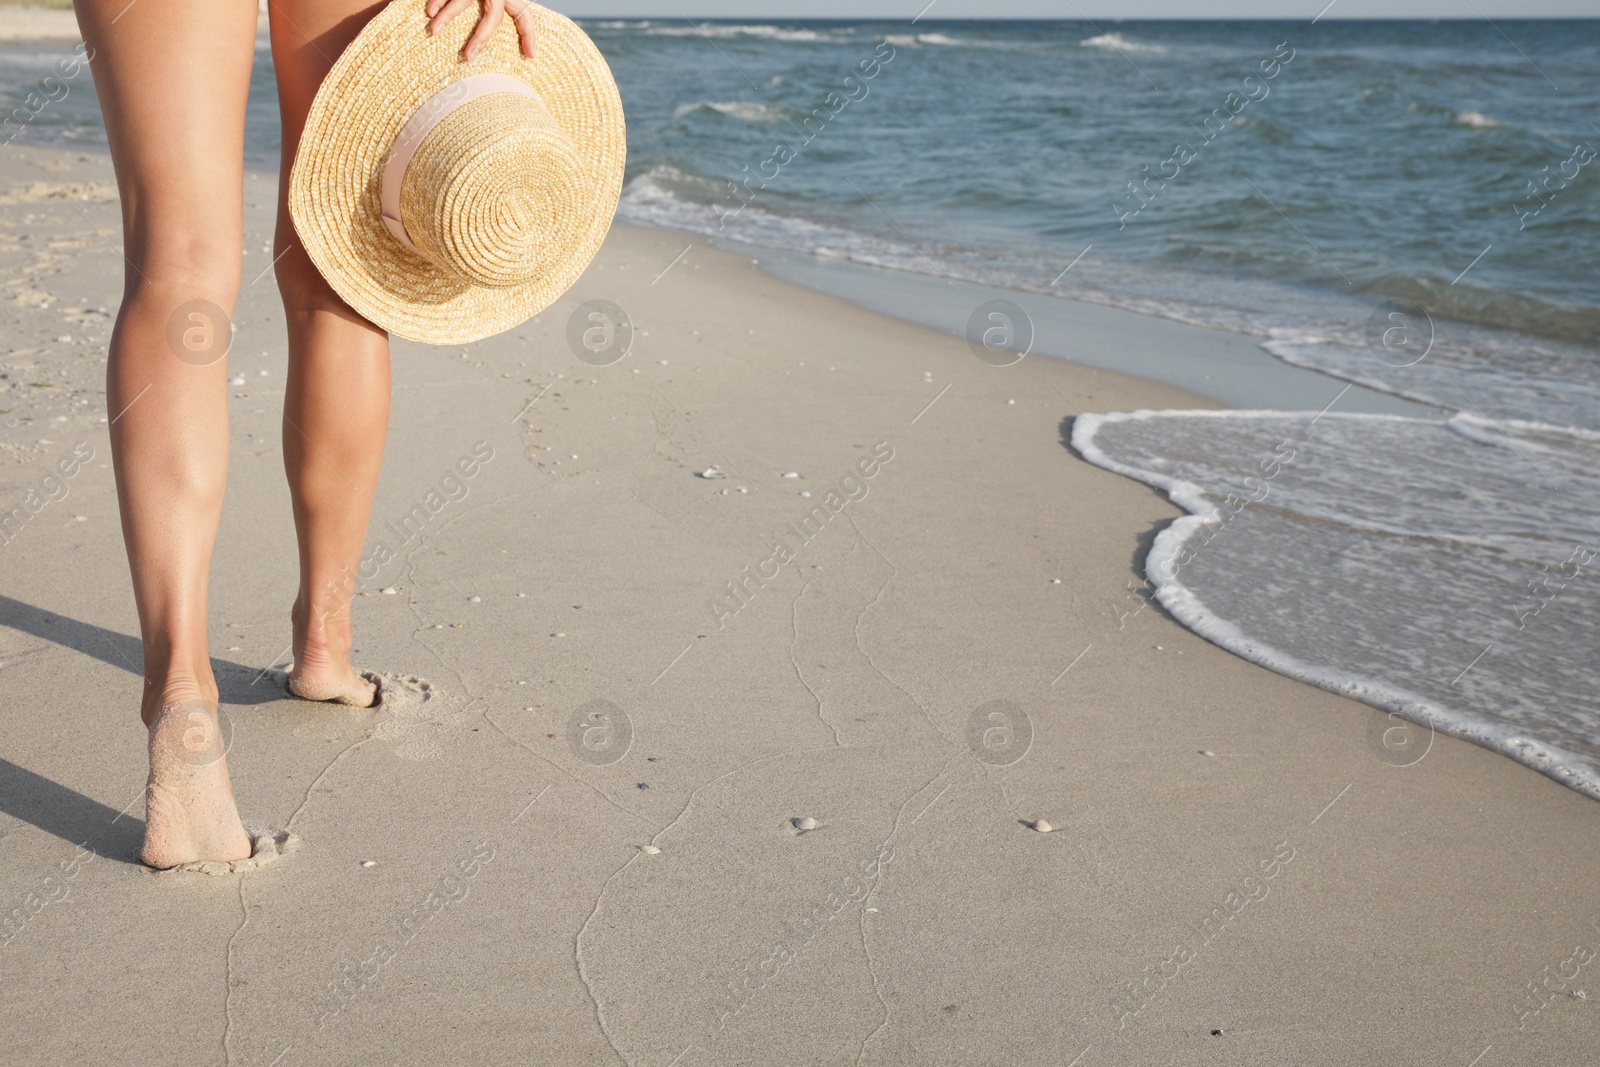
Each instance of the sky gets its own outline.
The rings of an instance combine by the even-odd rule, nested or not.
[[[1315,18],[1328,0],[935,0],[922,18],[1037,18],[1052,19],[1179,18],[1186,19],[1225,18]],[[543,0],[548,6],[577,18],[614,17],[671,19],[680,17],[785,20],[803,18],[913,18],[928,0]],[[1480,18],[1600,17],[1600,0],[1335,0],[1323,18]]]

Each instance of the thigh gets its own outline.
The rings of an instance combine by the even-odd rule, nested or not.
[[[280,169],[276,270],[280,291],[290,312],[311,309],[328,310],[375,331],[334,293],[299,245],[286,203],[290,173],[312,102],[329,69],[365,25],[386,6],[387,0],[269,0],[272,53],[282,121],[282,153]],[[291,343],[291,360],[298,348]]]
[[[173,256],[180,266],[217,243],[232,251],[232,271],[240,269],[237,248],[241,241],[244,119],[254,52],[256,3],[245,0],[75,0],[78,21],[92,56],[90,66],[105,122],[122,200],[128,254],[134,263]]]
[[[283,177],[287,177],[313,99],[329,69],[365,25],[387,5],[387,0],[269,0],[272,52],[283,124]]]

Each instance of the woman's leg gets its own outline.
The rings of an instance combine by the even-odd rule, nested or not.
[[[299,244],[286,204],[290,170],[312,100],[331,64],[384,3],[371,0],[269,0],[272,46],[283,124],[283,157],[276,243],[276,274],[287,314],[290,359],[282,446],[294,510],[301,568],[299,590],[292,614],[295,663],[290,682],[300,696],[369,706],[376,691],[351,666],[351,601],[381,464],[389,414],[390,372],[387,334],[348,307],[328,285]]]
[[[250,854],[215,734],[217,690],[207,649],[207,581],[227,471],[228,429],[224,352],[241,270],[243,129],[255,24],[254,0],[77,0],[78,21],[92,53],[91,69],[105,119],[121,197],[126,262],[124,296],[110,344],[107,379],[111,442],[123,529],[142,634],[145,678],[141,715],[149,731],[151,765],[143,861],[165,868],[196,859],[236,860]]]

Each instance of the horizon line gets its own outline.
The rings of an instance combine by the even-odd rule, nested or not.
[[[1238,22],[1282,23],[1313,23],[1310,19],[1243,15],[1190,18],[1151,16],[1105,16],[1099,19],[1016,16],[955,16],[919,19],[916,24],[975,22],[1034,22],[1095,24],[1153,23],[1215,23]],[[771,16],[610,14],[610,13],[567,16],[578,22],[600,19],[675,23],[685,21],[747,23],[843,22],[876,23],[906,21],[900,16],[863,17],[859,16]],[[1352,23],[1492,23],[1480,16],[1386,16],[1352,17],[1326,16],[1316,21]],[[1500,16],[1499,22],[1600,22],[1600,14],[1590,15],[1534,15]]]

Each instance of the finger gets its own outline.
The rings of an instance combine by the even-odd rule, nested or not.
[[[472,59],[483,45],[488,42],[504,18],[504,0],[483,0],[483,13],[477,25],[464,46],[462,55],[468,60]]]
[[[532,59],[536,55],[537,43],[534,28],[532,5],[524,0],[508,0],[507,9],[517,27],[523,55]]]
[[[429,27],[429,33],[434,34],[439,32],[455,18],[464,9],[473,4],[474,0],[430,0],[429,7],[431,11]]]

